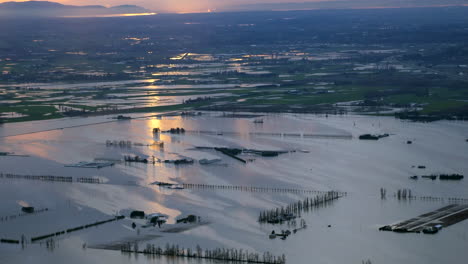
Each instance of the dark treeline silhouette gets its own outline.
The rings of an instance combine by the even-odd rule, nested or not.
[[[143,158],[138,156],[134,156],[126,155],[124,157],[124,161],[127,162],[145,163],[148,163],[148,159],[147,158]],[[153,162],[154,164],[154,161]]]
[[[156,256],[163,256],[183,257],[190,258],[207,259],[229,261],[252,263],[277,264],[283,264],[287,262],[284,254],[281,256],[274,256],[271,252],[266,252],[261,255],[258,253],[245,251],[241,249],[234,249],[218,248],[210,250],[204,250],[198,245],[195,250],[188,248],[186,249],[177,245],[172,245],[166,244],[165,248],[162,248],[153,244],[147,244],[145,249],[140,250],[137,243],[133,244],[128,243],[121,247],[121,252],[130,253],[137,253]]]
[[[433,201],[440,201],[445,202],[443,201],[454,202],[468,202],[468,198],[458,197],[440,197],[427,195],[423,196],[414,195],[411,189],[399,189],[394,193],[393,197],[399,200],[408,200],[408,201],[412,200]],[[380,188],[381,199],[384,200],[386,199],[386,194],[387,190],[384,188]]]
[[[307,198],[301,201],[298,201],[290,204],[285,207],[276,208],[271,210],[265,211],[260,212],[258,220],[261,224],[266,222],[271,223],[280,223],[294,219],[298,215],[303,212],[307,212],[312,209],[326,206],[333,201],[341,197],[343,197],[343,193],[338,192],[334,191],[330,191],[312,198]]]
[[[412,192],[411,189],[398,189],[396,195],[397,199],[400,200],[410,199],[414,196],[412,196]]]

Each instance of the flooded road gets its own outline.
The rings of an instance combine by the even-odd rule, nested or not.
[[[195,249],[199,245],[206,250],[221,247],[286,255],[287,263],[359,263],[368,259],[375,263],[455,263],[466,257],[468,221],[445,228],[435,235],[405,234],[378,231],[379,227],[408,219],[452,203],[448,198],[467,198],[468,183],[466,179],[459,181],[445,181],[424,179],[410,180],[410,176],[449,173],[468,174],[467,153],[468,122],[443,121],[428,123],[406,122],[388,117],[354,116],[328,116],[281,114],[227,116],[220,113],[205,113],[195,116],[170,116],[156,117],[152,114],[132,115],[138,119],[116,121],[105,117],[74,118],[7,124],[0,126],[0,152],[12,152],[30,157],[0,156],[0,173],[12,173],[20,175],[48,175],[99,178],[103,184],[63,183],[0,178],[0,218],[20,212],[19,200],[37,208],[49,208],[49,212],[0,221],[0,238],[34,237],[66,228],[101,220],[133,210],[143,210],[148,213],[162,213],[168,216],[168,223],[162,227],[131,229],[132,219],[127,219],[55,238],[56,247],[52,250],[43,244],[26,244],[24,249],[16,245],[0,244],[0,263],[62,262],[79,263],[216,263],[212,261],[190,260],[182,258],[149,258],[145,256],[125,255],[118,251],[96,249],[130,241],[145,249],[147,243],[164,247],[167,243]],[[179,184],[188,183],[227,186],[247,186],[348,192],[346,196],[326,206],[300,214],[308,226],[284,240],[267,238],[272,230],[280,231],[294,228],[287,225],[261,224],[257,222],[260,211],[273,209],[315,195],[302,193],[246,191],[218,189],[170,189],[149,184],[156,181]],[[194,159],[221,159],[220,164],[210,164],[132,163],[118,162],[112,167],[98,169],[65,167],[64,165],[97,159],[121,161],[126,154],[171,161],[185,156]],[[266,157],[242,153],[243,158],[250,161],[245,164],[213,150],[195,147],[224,147],[248,149],[290,151],[275,157]],[[199,216],[207,224],[181,227],[179,232],[163,232],[179,218],[191,214]],[[374,141],[358,140],[359,135],[367,133],[378,134],[389,133],[389,137]],[[153,128],[165,129],[184,127],[186,134],[152,133]],[[397,199],[394,195],[400,189],[411,189],[415,199]],[[107,146],[105,140],[132,141],[132,147]],[[386,199],[380,199],[380,187],[387,190]],[[165,142],[162,148],[152,144],[160,141]]]

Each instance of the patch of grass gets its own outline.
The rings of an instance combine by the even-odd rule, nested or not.
[[[21,122],[26,121],[41,120],[58,118],[63,117],[57,110],[54,106],[43,106],[24,106],[18,107],[16,106],[0,107],[0,112],[14,112],[19,113],[25,115],[24,117],[4,119],[3,122]]]
[[[426,106],[425,106],[421,112],[425,114],[436,113],[444,113],[448,112],[457,111],[468,107],[468,102],[459,101],[453,100],[444,100],[442,101],[435,101],[430,103]]]

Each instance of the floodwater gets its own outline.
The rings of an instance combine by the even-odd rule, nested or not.
[[[104,82],[98,83],[94,82],[76,83],[54,83],[50,84],[42,83],[36,83],[13,85],[0,85],[6,91],[14,92],[18,89],[25,94],[15,94],[16,97],[21,97],[26,98],[24,102],[34,104],[38,102],[47,102],[57,107],[59,104],[66,105],[71,105],[86,106],[97,107],[110,106],[125,109],[137,107],[143,107],[166,106],[170,105],[181,104],[189,99],[207,96],[214,98],[220,98],[234,95],[225,91],[230,90],[255,87],[272,84],[264,83],[219,84],[176,85],[155,85],[157,79],[141,80],[121,81]],[[2,103],[13,105],[21,100],[3,100]],[[22,116],[13,116],[9,115],[5,118],[16,118]],[[187,95],[175,94],[173,93],[187,93]],[[106,96],[102,96],[101,92],[105,92]],[[206,94],[196,94],[201,92]],[[15,90],[11,89],[15,86]],[[201,81],[208,81],[204,79]]]
[[[179,217],[194,213],[209,223],[176,233],[161,232],[158,228],[140,228],[140,234],[130,228],[132,220],[124,220],[56,238],[57,248],[48,251],[44,245],[27,244],[24,250],[14,245],[0,244],[0,263],[175,263],[221,263],[206,261],[126,255],[116,251],[93,248],[130,241],[138,241],[142,249],[149,243],[164,247],[167,242],[194,249],[198,245],[205,249],[220,247],[235,248],[260,252],[269,251],[277,255],[286,254],[287,263],[359,263],[368,259],[375,263],[458,263],[468,257],[468,221],[453,225],[434,235],[379,232],[378,227],[410,218],[446,205],[448,199],[399,201],[392,195],[399,189],[408,188],[417,196],[452,197],[467,198],[468,179],[457,182],[423,180],[410,180],[408,176],[436,173],[459,173],[468,176],[467,151],[468,123],[449,121],[426,123],[407,122],[388,117],[354,116],[328,116],[281,114],[268,114],[261,117],[250,116],[223,117],[221,113],[206,113],[199,116],[173,116],[157,117],[152,114],[136,115],[132,117],[152,117],[113,122],[109,117],[74,118],[0,125],[0,151],[28,155],[30,157],[0,157],[0,172],[7,173],[101,178],[106,184],[53,183],[0,178],[0,217],[18,213],[20,204],[26,203],[39,208],[50,208],[48,212],[0,222],[0,237],[19,238],[22,234],[31,237],[109,218],[116,214],[138,209],[150,213],[160,212],[169,215],[168,227]],[[257,219],[260,211],[282,206],[305,198],[306,194],[197,189],[169,190],[148,184],[155,181],[189,183],[346,191],[347,195],[328,206],[301,214],[309,227],[285,239],[268,239],[269,232],[292,229],[286,225],[258,224]],[[167,159],[183,156],[197,159],[222,159],[222,165],[127,164],[119,163],[112,167],[97,169],[70,168],[63,165],[98,158],[119,159],[128,154]],[[217,146],[250,148],[266,150],[298,150],[276,157],[242,156],[255,161],[244,164],[212,150],[195,150],[196,146]],[[105,140],[128,140],[145,145],[158,141],[164,141],[164,149],[153,146],[107,147]],[[188,131],[183,135],[162,134],[155,136],[152,131],[156,126],[164,130],[181,126]],[[390,133],[389,137],[374,141],[357,140],[358,135],[365,133]],[[379,190],[382,186],[387,189],[387,200],[381,200]],[[426,169],[416,169],[415,165],[426,165]],[[264,123],[253,123],[260,117]],[[405,144],[410,139],[414,144]]]

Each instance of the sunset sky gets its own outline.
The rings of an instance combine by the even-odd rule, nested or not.
[[[311,2],[315,2],[338,1],[336,0],[51,0],[49,1],[73,5],[95,5],[112,6],[126,4],[138,5],[154,11],[163,12],[203,12],[209,10],[222,10],[231,9],[228,7],[247,4],[270,3],[285,3],[292,2],[296,3]],[[426,3],[440,5],[464,2],[468,2],[468,0],[338,0],[352,2],[357,1],[361,2],[365,1],[377,6],[381,3],[389,2],[396,3],[406,3],[409,1],[423,5]],[[9,2],[12,0],[0,0],[0,2]],[[22,2],[26,0],[19,0],[16,2]]]
[[[58,2],[63,4],[80,5],[95,5],[112,6],[126,4],[138,5],[156,11],[188,12],[195,11],[204,11],[208,9],[214,9],[226,6],[240,4],[264,2],[266,3],[283,2],[312,2],[318,0],[301,0],[297,1],[291,0],[48,0],[52,2]],[[12,0],[0,0],[0,2],[9,2]],[[20,0],[16,2],[24,1],[25,0]]]

